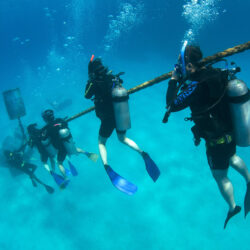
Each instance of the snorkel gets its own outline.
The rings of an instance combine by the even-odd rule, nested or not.
[[[186,70],[185,57],[185,53],[186,47],[188,43],[188,42],[189,41],[185,40],[182,47],[181,52],[181,72],[183,80],[185,77],[186,79]]]

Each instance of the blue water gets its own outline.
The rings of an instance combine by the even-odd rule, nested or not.
[[[115,170],[138,186],[138,192],[133,196],[127,196],[114,188],[105,174],[100,159],[96,164],[81,156],[72,157],[72,162],[78,167],[79,176],[71,180],[70,185],[63,191],[59,190],[40,162],[37,154],[33,154],[32,161],[39,167],[35,174],[55,188],[56,192],[52,195],[47,194],[43,187],[33,188],[28,177],[23,175],[15,176],[6,166],[1,155],[0,182],[0,249],[17,250],[72,250],[128,250],[150,249],[154,250],[179,249],[235,249],[248,250],[250,242],[249,236],[250,218],[244,219],[242,212],[231,221],[226,231],[222,228],[228,208],[221,196],[213,179],[206,161],[204,143],[197,148],[193,144],[190,128],[192,124],[182,119],[190,114],[188,110],[171,115],[168,125],[161,123],[164,112],[167,81],[131,95],[130,104],[132,127],[127,134],[131,139],[135,140],[142,149],[148,152],[158,165],[162,173],[160,179],[154,184],[147,174],[142,158],[136,153],[118,142],[114,132],[107,144],[109,163]],[[250,32],[249,23],[250,2],[237,0],[181,0],[149,0],[145,1],[133,0],[93,0],[89,1],[73,0],[42,0],[38,1],[24,0],[1,0],[0,5],[0,92],[16,87],[20,88],[25,104],[27,115],[21,119],[25,126],[34,122],[44,125],[40,115],[43,110],[51,107],[49,103],[70,100],[65,106],[58,108],[56,115],[60,117],[71,116],[91,106],[92,102],[84,99],[84,91],[87,78],[87,64],[92,54],[102,57],[105,64],[116,72],[125,71],[124,86],[129,88],[172,70],[180,49],[183,39],[187,38],[200,45],[206,56],[248,41]],[[97,139],[99,122],[93,112],[69,123],[76,143],[83,149],[98,153]],[[15,147],[18,127],[17,121],[9,120],[2,98],[0,104],[1,115],[0,140]],[[229,57],[241,67],[242,71],[238,76],[250,86],[249,61],[250,51]],[[236,203],[242,206],[246,187],[243,178],[230,169],[229,175],[234,185]],[[238,153],[250,167],[249,148],[238,148]]]

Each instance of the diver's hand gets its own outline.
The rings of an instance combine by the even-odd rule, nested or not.
[[[176,66],[172,72],[171,80],[174,80],[179,81],[181,78],[181,76],[177,67],[179,66]]]
[[[162,121],[163,123],[167,123],[168,122],[168,118],[169,118],[171,112],[170,107],[169,107],[166,112],[164,116]]]

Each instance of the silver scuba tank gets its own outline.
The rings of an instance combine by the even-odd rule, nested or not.
[[[73,138],[71,134],[69,129],[67,128],[63,128],[59,130],[59,135],[62,140],[63,140],[63,144],[66,150],[68,155],[78,154],[76,153],[78,153],[76,148],[75,143],[73,140]]]
[[[57,153],[57,149],[53,146],[49,138],[46,138],[41,141],[41,142],[44,147],[46,151],[49,155],[50,157],[54,157]]]
[[[112,90],[112,99],[114,111],[115,120],[116,124],[116,129],[119,131],[125,131],[131,128],[131,123],[129,109],[128,101],[129,97],[127,90],[123,87],[119,81],[119,79],[115,79],[115,85],[113,89]]]
[[[234,134],[236,142],[237,145],[240,146],[245,147],[250,145],[250,92],[246,84],[241,80],[234,78],[236,79],[233,79],[228,82],[227,93],[229,101],[230,110],[233,124]]]

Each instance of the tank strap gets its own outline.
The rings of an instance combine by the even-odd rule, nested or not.
[[[233,139],[231,135],[226,134],[220,137],[215,139],[211,139],[207,141],[207,146],[213,147],[219,145],[223,144],[227,144],[231,143]]]
[[[250,91],[248,88],[248,92],[245,94],[241,96],[232,97],[228,97],[228,101],[231,103],[235,103],[235,104],[239,103],[243,103],[248,101],[249,99],[250,101]]]
[[[116,96],[118,97],[112,97],[112,100],[115,102],[120,102],[127,101],[129,99],[129,95],[125,96],[121,96],[123,97]]]
[[[208,112],[212,109],[218,104],[219,104],[225,95],[225,94],[227,90],[227,85],[224,89],[224,90],[220,97],[210,106],[201,111],[190,114],[193,116],[191,117],[199,116]]]

